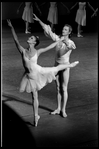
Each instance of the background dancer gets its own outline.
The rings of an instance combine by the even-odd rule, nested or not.
[[[69,7],[65,7],[67,6],[63,3],[61,1],[60,3],[56,2],[50,2],[50,5],[48,13],[47,19],[50,23],[51,28],[54,33],[55,31],[55,25],[59,24],[58,23],[58,5],[60,5],[60,4],[67,9],[67,13],[69,13],[70,12],[68,8]],[[40,5],[41,6],[42,6],[46,4],[46,2],[45,2]]]
[[[33,16],[32,18],[33,8],[33,3],[31,2],[25,2],[25,4],[24,10],[22,16],[22,18],[25,22],[25,27],[26,25],[25,33],[27,34],[32,32],[29,31],[30,27],[29,24],[32,23],[34,23]],[[41,12],[36,2],[34,3],[36,7],[40,14],[41,14]],[[17,13],[19,13],[19,9],[21,8],[22,4],[24,4],[23,2],[22,2],[17,10]]]
[[[77,30],[77,37],[83,37],[81,34],[82,30],[81,29],[82,26],[86,26],[86,4],[88,3],[88,5],[91,9],[91,10],[95,11],[93,7],[91,6],[89,2],[78,2],[77,3],[73,5],[70,9],[71,10],[77,5],[79,5],[79,8],[77,10],[75,21],[78,25]]]
[[[55,2],[50,2],[50,6],[47,19],[50,23],[51,24],[51,28],[54,32],[54,25],[57,24],[58,24],[58,16],[57,3]]]

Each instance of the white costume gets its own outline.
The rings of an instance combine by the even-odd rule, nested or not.
[[[25,2],[25,6],[22,17],[23,20],[29,22],[29,23],[33,23],[34,22],[33,18],[33,14],[31,13],[33,13],[33,9],[32,4],[31,2]]]
[[[75,49],[76,47],[73,41],[69,39],[67,40],[69,41],[63,42],[59,43],[61,42],[59,42],[56,47],[56,59],[55,57],[56,62],[60,64],[63,63],[69,63],[69,57],[71,56],[69,56],[72,50],[70,49]],[[52,31],[50,26],[45,24],[43,25],[45,26],[42,26],[46,35],[47,36],[51,37],[53,41],[57,41],[60,40],[60,37],[54,33]],[[58,56],[59,52],[60,50],[61,52],[61,57]],[[64,52],[65,50],[65,54]]]
[[[43,88],[47,83],[50,83],[57,78],[54,76],[56,75],[58,71],[57,68],[58,67],[41,67],[41,66],[37,64],[37,58],[38,60],[37,52],[30,60],[25,54],[25,52],[23,52],[23,57],[25,62],[25,66],[28,70],[28,72],[26,72],[22,79],[20,86],[20,92],[24,92],[25,91],[29,93],[33,91],[34,90],[39,90]]]
[[[86,26],[86,9],[85,8],[86,2],[79,2],[79,9],[77,11],[75,20],[79,25]]]

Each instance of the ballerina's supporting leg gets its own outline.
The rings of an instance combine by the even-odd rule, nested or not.
[[[40,116],[38,114],[38,108],[39,104],[38,99],[38,95],[37,91],[33,91],[32,95],[33,97],[33,104],[34,118],[34,124],[37,128],[38,122],[38,121],[40,118]]]

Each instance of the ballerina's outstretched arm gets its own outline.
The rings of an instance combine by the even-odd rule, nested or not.
[[[14,29],[12,25],[10,20],[7,20],[8,25],[11,29],[14,40],[17,47],[20,53],[21,51],[21,53],[25,50],[20,44],[18,38]]]
[[[50,50],[55,47],[58,43],[62,41],[63,40],[62,37],[59,41],[55,42],[44,48],[40,48],[38,51],[38,55],[40,55],[40,54]]]

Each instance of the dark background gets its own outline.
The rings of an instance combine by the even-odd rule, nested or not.
[[[10,19],[14,21],[16,26],[18,27],[18,26],[20,27],[24,25],[25,28],[24,20],[23,22],[22,18],[22,14],[24,9],[24,2],[20,9],[19,14],[17,14],[17,10],[19,6],[22,2],[2,2],[1,5],[2,11],[1,9],[2,15],[2,22],[4,26],[6,23],[6,19]],[[78,5],[77,5],[72,9],[70,13],[67,13],[67,9],[61,4],[61,2],[57,2],[58,12],[58,25],[56,25],[56,30],[61,31],[61,29],[64,25],[65,24],[70,24],[72,27],[73,28],[73,32],[76,32],[77,30],[77,23],[75,22],[75,18],[78,7]],[[91,18],[91,16],[93,13],[93,12],[87,4],[86,8],[87,16],[87,23],[86,27],[83,27],[83,30],[86,32],[90,32],[97,31],[98,27],[98,16]],[[40,5],[45,2],[36,2],[40,8],[42,13],[41,17],[39,13],[37,10],[35,5],[33,5],[33,10],[36,15],[45,23],[49,24],[49,22],[47,20],[48,13],[50,4],[47,2],[42,6],[40,6]],[[62,2],[65,5],[70,9],[76,2]],[[98,2],[96,1],[92,1],[90,2],[89,2],[93,7],[95,10],[98,6]],[[31,26],[35,25],[36,26],[35,30],[37,31],[42,30],[37,22]]]

